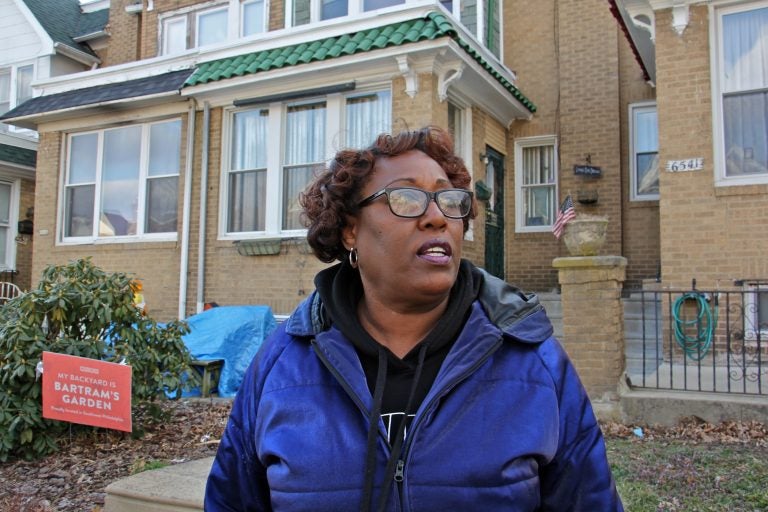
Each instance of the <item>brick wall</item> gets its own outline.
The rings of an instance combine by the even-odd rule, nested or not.
[[[505,57],[508,66],[517,72],[519,88],[537,105],[538,110],[531,121],[514,122],[510,131],[510,152],[515,139],[539,135],[557,135],[559,149],[559,199],[570,193],[576,202],[580,191],[597,192],[599,199],[596,205],[575,204],[578,213],[607,215],[610,220],[607,242],[601,253],[621,255],[626,249],[624,242],[630,229],[653,229],[654,219],[644,214],[632,215],[632,224],[625,226],[621,196],[626,194],[628,170],[626,155],[626,138],[621,138],[627,102],[648,98],[653,93],[645,85],[624,36],[605,3],[600,0],[557,0],[542,2],[514,2],[505,10]],[[568,255],[564,245],[549,233],[514,233],[514,159],[510,158],[509,174],[512,180],[507,191],[508,260],[507,279],[527,289],[548,290],[557,286],[557,276],[551,265],[552,258]],[[652,250],[640,251],[636,247],[648,248],[642,237],[634,239],[630,275],[644,276],[658,261]],[[602,168],[602,177],[597,179],[573,175],[573,166],[588,163]]]
[[[134,15],[125,12],[125,6],[133,2],[129,0],[111,0],[110,5],[110,12],[107,30],[109,34],[109,43],[102,62],[101,67],[112,66],[137,60],[140,56],[139,38],[139,28],[143,28],[142,22],[144,14]]]
[[[15,277],[14,282],[23,290],[29,290],[32,280],[32,251],[33,247],[31,235],[24,235],[23,242],[16,242],[16,270],[18,273]],[[27,219],[27,213],[28,209],[34,206],[35,194],[35,185],[34,181],[28,180],[21,180],[18,216],[19,221]]]
[[[180,244],[176,242],[157,242],[69,245],[56,245],[57,231],[56,220],[60,197],[58,193],[60,163],[59,159],[64,138],[60,132],[45,132],[40,134],[35,201],[35,231],[33,243],[32,274],[31,287],[36,285],[43,270],[50,265],[61,265],[85,256],[91,256],[94,264],[109,272],[125,272],[143,281],[145,297],[150,314],[159,321],[178,317],[179,272],[180,266]],[[182,137],[182,170],[184,167],[185,137]],[[180,198],[178,216],[181,227],[181,202]],[[183,191],[183,172],[178,189]],[[187,129],[184,123],[182,133]]]
[[[655,88],[644,81],[642,70],[636,61],[626,37],[619,37],[620,64],[620,82],[621,150],[622,182],[621,186],[623,227],[623,255],[628,261],[625,288],[635,288],[640,286],[643,280],[655,277],[658,273],[660,262],[660,234],[658,201],[630,201],[630,190],[631,184],[629,128],[631,121],[629,114],[629,104],[645,101],[655,101]]]
[[[559,258],[553,261],[559,272],[559,281],[562,287],[563,343],[591,399],[615,400],[618,395],[618,384],[624,368],[624,340],[623,309],[621,301],[622,283],[625,277],[626,258],[612,256],[576,258]]]
[[[667,160],[703,156],[704,168],[700,171],[677,173],[662,172],[660,206],[662,279],[665,286],[690,287],[692,278],[696,278],[698,288],[729,286],[734,278],[768,278],[768,239],[763,236],[768,218],[768,185],[714,187],[712,123],[708,9],[706,5],[690,6],[690,22],[681,37],[672,29],[670,10],[657,12],[656,27],[660,160],[662,167]]]

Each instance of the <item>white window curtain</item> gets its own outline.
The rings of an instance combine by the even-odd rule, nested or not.
[[[317,168],[322,167],[325,160],[326,142],[325,136],[326,130],[326,102],[319,102],[310,104],[292,105],[287,108],[286,119],[285,150],[283,173],[283,217],[282,229],[287,230],[300,229],[304,228],[300,218],[301,208],[298,202],[299,195],[306,187],[313,177],[313,173]]]
[[[229,183],[229,215],[227,232],[265,231],[266,189],[267,161],[267,143],[269,112],[267,108],[249,111],[238,112],[234,116],[231,152],[231,167]]]
[[[544,226],[553,224],[555,207],[555,181],[554,146],[549,146],[524,147],[522,151],[523,163],[523,182],[522,186],[525,216],[524,221],[524,226]]]
[[[361,149],[367,147],[374,142],[378,134],[391,131],[391,104],[390,91],[380,92],[347,98],[346,107],[346,124],[347,130],[346,143],[347,147]]]
[[[722,42],[723,66],[721,80],[724,140],[725,146],[726,177],[768,174],[768,7],[722,15]]]

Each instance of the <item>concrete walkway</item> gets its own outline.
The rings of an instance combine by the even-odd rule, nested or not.
[[[186,512],[203,510],[205,483],[213,461],[213,457],[206,458],[139,473],[116,481],[107,486],[104,512]]]

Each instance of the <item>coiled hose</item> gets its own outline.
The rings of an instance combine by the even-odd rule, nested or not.
[[[673,304],[672,311],[675,337],[677,342],[687,357],[696,361],[703,359],[710,350],[717,322],[717,303],[714,312],[710,306],[709,301],[706,295],[698,292],[688,292],[680,296]],[[680,317],[681,310],[689,299],[695,301],[697,309],[697,315],[689,321]],[[691,326],[695,326],[695,334],[690,335],[686,333],[692,331]]]

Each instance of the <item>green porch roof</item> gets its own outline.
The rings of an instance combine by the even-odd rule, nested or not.
[[[193,86],[246,75],[371,51],[375,50],[444,37],[450,37],[532,113],[536,111],[536,106],[505,78],[470,45],[460,37],[453,24],[442,14],[432,12],[425,17],[356,32],[269,50],[262,51],[201,63],[193,74],[186,81],[185,86]]]
[[[0,143],[0,162],[8,162],[13,164],[22,165],[34,168],[36,165],[37,152],[33,150],[10,145]]]

